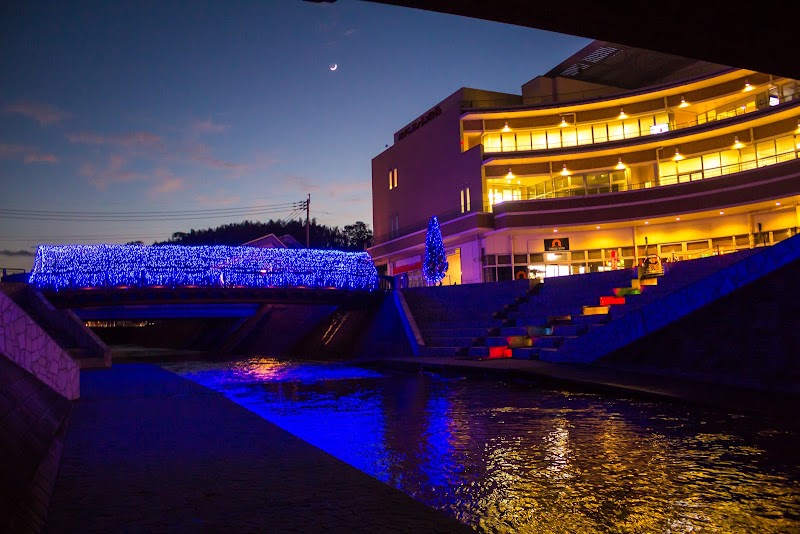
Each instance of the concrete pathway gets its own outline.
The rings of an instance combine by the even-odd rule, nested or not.
[[[81,399],[74,405],[71,424],[52,500],[47,531],[60,532],[468,532],[473,530],[418,502],[303,441],[218,394],[151,364],[116,364],[112,369],[81,371]]]
[[[597,365],[556,363],[533,360],[501,359],[485,360],[463,360],[451,358],[423,357],[381,359],[369,365],[392,366],[415,371],[423,367],[443,372],[481,374],[527,379],[546,387],[564,387],[613,394],[630,394],[658,399],[698,404],[732,412],[753,414],[774,420],[781,425],[800,426],[800,391],[774,391],[743,381],[737,384],[713,382],[713,377],[689,373],[671,374],[662,370],[626,367],[602,367]]]

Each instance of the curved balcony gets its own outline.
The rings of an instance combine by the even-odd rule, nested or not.
[[[656,187],[590,195],[534,200],[509,201],[494,205],[495,228],[565,226],[637,220],[720,209],[800,195],[800,159],[793,160],[748,170],[740,169],[725,175],[692,180],[690,175],[688,181]]]
[[[548,141],[544,144],[532,142],[532,135],[527,142],[519,143],[515,137],[513,146],[503,146],[502,139],[499,148],[484,145],[483,154],[484,163],[500,158],[553,156],[633,146],[639,144],[671,141],[685,136],[709,132],[725,127],[738,125],[771,115],[800,107],[800,99],[795,95],[780,98],[777,105],[761,109],[747,108],[739,112],[726,115],[717,115],[715,119],[702,123],[695,121],[669,125],[669,130],[654,132],[649,129],[624,130],[620,128],[623,133],[615,135],[608,133],[598,140],[593,139],[583,142],[575,135],[575,142],[563,143],[559,146]],[[541,129],[541,132],[553,131],[558,128]]]

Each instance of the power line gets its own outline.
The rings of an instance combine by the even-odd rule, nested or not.
[[[274,204],[247,206],[224,208],[215,208],[191,210],[144,211],[127,212],[123,211],[106,212],[102,211],[95,212],[79,211],[33,210],[20,210],[9,208],[0,208],[0,213],[6,213],[20,215],[37,215],[90,216],[135,216],[168,215],[179,214],[177,215],[211,213],[222,213],[234,211],[243,211],[269,209],[277,209],[281,208],[285,209],[301,207],[305,207],[306,200],[297,202],[289,202]]]
[[[116,216],[108,215],[99,216],[93,215],[41,215],[11,214],[0,211],[0,219],[31,220],[37,221],[100,222],[170,221],[185,220],[212,219],[249,216],[262,214],[286,212],[289,208],[281,209],[262,209],[254,210],[250,209],[225,213],[177,214],[172,216],[168,215],[157,216],[150,214],[145,214]]]

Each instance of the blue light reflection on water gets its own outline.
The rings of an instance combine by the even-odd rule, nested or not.
[[[471,525],[488,532],[530,531],[535,532],[800,532],[800,470],[796,457],[797,434],[764,426],[755,419],[675,406],[532,388],[528,386],[414,374],[387,374],[339,364],[291,363],[259,358],[240,362],[170,364],[167,368],[224,394],[236,402],[338,458]]]

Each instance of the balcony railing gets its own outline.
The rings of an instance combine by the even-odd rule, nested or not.
[[[540,194],[519,188],[515,198],[502,200],[491,204],[487,201],[483,202],[484,211],[491,212],[493,206],[504,202],[522,200],[534,200],[554,198],[563,198],[596,194],[630,191],[685,183],[737,173],[796,159],[798,158],[798,151],[794,151],[760,158],[756,161],[741,162],[724,166],[660,176],[656,181],[650,181],[639,183],[631,183],[628,176],[625,183],[617,182],[605,184],[599,187],[572,185],[568,187],[556,187],[557,176],[545,183],[551,188]]]

